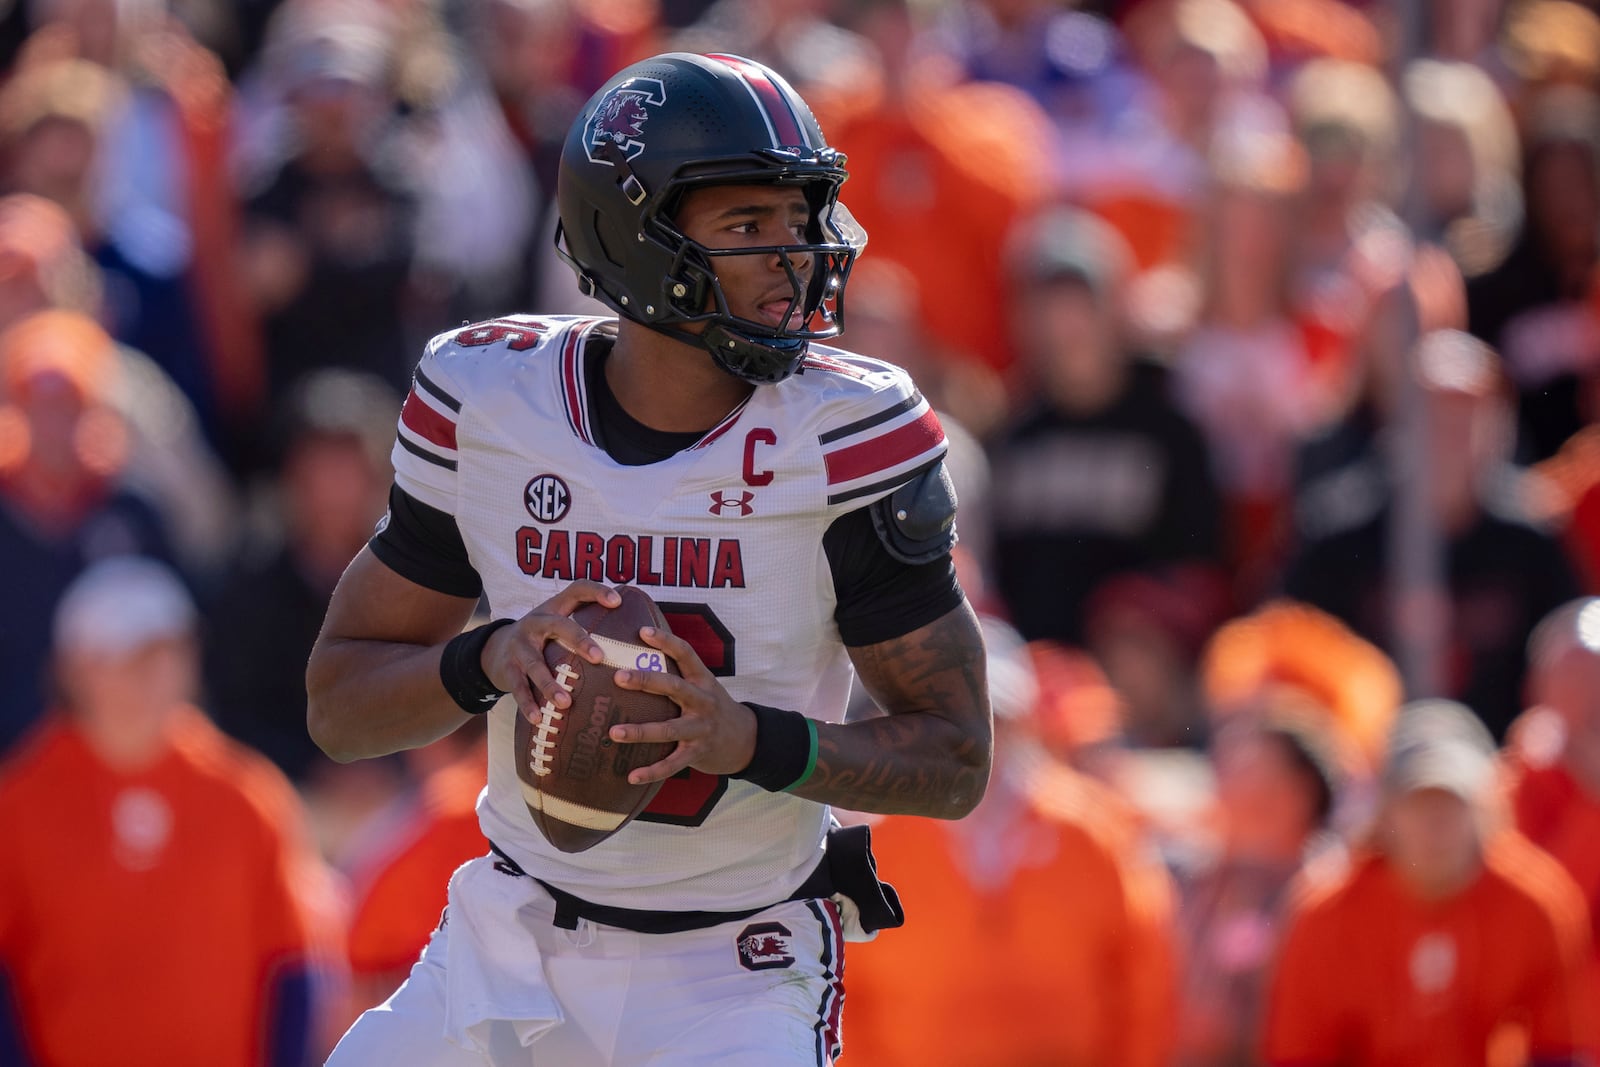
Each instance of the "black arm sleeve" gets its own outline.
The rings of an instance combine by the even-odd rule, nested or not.
[[[378,559],[404,578],[443,594],[462,597],[478,597],[482,591],[481,579],[472,564],[453,516],[423,503],[395,485],[390,488],[388,515],[369,542],[369,548]]]
[[[845,645],[859,647],[897,638],[938,619],[963,603],[964,597],[949,553],[927,563],[915,565],[903,563],[891,556],[880,541],[867,508],[860,508],[835,520],[824,534],[823,543],[833,576],[836,598],[834,617]]]

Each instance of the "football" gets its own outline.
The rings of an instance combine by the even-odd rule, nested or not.
[[[516,718],[515,739],[518,773],[526,803],[535,824],[550,843],[563,852],[574,853],[590,849],[621,829],[651,803],[662,784],[632,785],[627,778],[630,771],[659,761],[671,751],[674,743],[618,744],[609,737],[610,726],[620,723],[661,721],[679,716],[680,708],[667,697],[616,687],[613,673],[619,668],[680,673],[671,658],[642,642],[638,631],[647,625],[667,632],[667,622],[654,601],[641,590],[627,585],[617,587],[622,603],[613,610],[596,603],[585,604],[570,615],[604,651],[605,661],[597,666],[554,640],[545,647],[545,659],[557,682],[571,694],[572,705],[562,710],[549,703],[538,709],[535,721],[519,713]]]

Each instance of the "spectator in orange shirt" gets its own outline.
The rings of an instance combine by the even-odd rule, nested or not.
[[[1578,883],[1588,903],[1592,920],[1600,919],[1600,743],[1600,599],[1588,598],[1567,604],[1551,613],[1536,629],[1529,643],[1531,708],[1511,727],[1508,757],[1515,776],[1511,794],[1517,829],[1560,861]],[[1600,922],[1594,923],[1593,945],[1600,959]]]
[[[992,699],[997,712],[996,762],[986,799],[968,819],[948,824],[890,817],[875,828],[874,849],[884,870],[893,872],[908,912],[928,917],[878,939],[851,956],[847,976],[851,1013],[843,1063],[882,1067],[1158,1067],[1167,1063],[1173,1024],[1170,887],[1165,873],[1145,851],[1121,802],[1105,787],[1051,760],[1042,749],[1030,716],[1034,680],[1016,636],[986,622]]]
[[[879,51],[878,82],[834,93],[824,91],[813,99],[817,115],[835,143],[850,145],[851,186],[846,199],[879,250],[912,267],[936,263],[959,264],[954,270],[918,270],[926,329],[962,354],[1000,372],[1011,366],[1014,354],[1006,324],[1006,280],[1003,258],[1005,236],[1011,224],[1047,196],[1054,131],[1042,110],[1024,93],[1009,86],[980,82],[952,83],[938,64],[914,62],[918,27],[908,0],[878,0],[846,6],[848,28],[866,38]]]
[[[42,721],[0,772],[0,985],[9,982],[11,997],[0,996],[0,1062],[13,1066],[102,1067],[107,1063],[292,1067],[311,1062],[314,1025],[308,883],[316,878],[296,801],[286,781],[264,759],[226,740],[188,700],[197,683],[193,604],[172,573],[153,561],[124,557],[96,564],[69,587],[55,616],[56,664],[65,710]]]
[[[382,1002],[400,985],[426,945],[444,910],[448,880],[457,867],[489,850],[476,814],[476,803],[487,777],[484,723],[478,720],[427,747],[406,752],[408,765],[422,784],[373,821],[384,827],[368,851],[353,864],[354,899],[348,941],[352,994],[348,1024],[361,1012]]]
[[[1587,920],[1578,889],[1556,862],[1509,829],[1496,829],[1493,805],[1496,782],[1493,741],[1470,710],[1453,702],[1432,699],[1403,708],[1382,778],[1383,795],[1372,848],[1354,858],[1346,870],[1309,880],[1289,928],[1273,982],[1262,1058],[1272,1067],[1509,1067],[1531,1062],[1543,1067],[1586,1064],[1595,1019],[1582,1001],[1588,952]]]

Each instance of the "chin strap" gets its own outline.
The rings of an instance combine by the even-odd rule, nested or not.
[[[660,323],[646,323],[629,316],[632,321],[687,345],[707,351],[717,366],[730,375],[754,384],[774,384],[802,371],[801,363],[809,349],[809,342],[802,340],[780,340],[770,344],[755,341],[719,323],[710,324],[704,332],[698,334]]]
[[[757,342],[719,323],[713,323],[701,334],[699,342],[710,354],[719,367],[736,377],[758,384],[772,384],[783,380],[800,371],[802,362],[810,346],[806,340],[776,340],[771,343]]]

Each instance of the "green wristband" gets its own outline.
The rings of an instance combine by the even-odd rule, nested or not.
[[[745,702],[756,716],[756,745],[750,764],[742,771],[730,776],[736,779],[749,781],[771,792],[790,791],[804,784],[814,773],[818,751],[818,738],[815,722],[801,713]]]
[[[804,716],[809,738],[809,755],[803,771],[799,778],[783,789],[784,792],[792,792],[805,784],[812,776],[815,770],[818,753],[818,732],[815,720]]]

